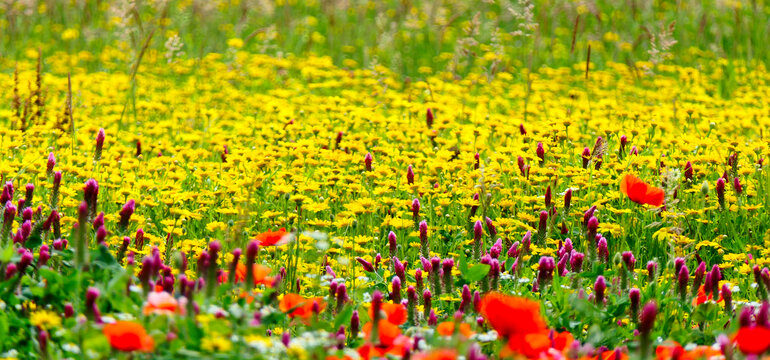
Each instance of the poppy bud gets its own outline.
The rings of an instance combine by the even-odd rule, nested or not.
[[[572,198],[572,189],[570,188],[565,191],[564,198],[564,208],[565,214],[569,212],[570,207]]]
[[[461,296],[461,302],[459,307],[459,311],[466,312],[467,310],[467,306],[472,303],[472,298],[470,290],[467,284],[465,284],[462,289]]]
[[[627,271],[632,272],[634,272],[635,263],[635,259],[632,252],[628,251],[622,253],[622,260],[626,267]]]
[[[604,276],[599,275],[596,280],[594,286],[594,290],[595,300],[596,304],[602,306],[604,303],[604,299],[605,293],[607,286]]]
[[[443,274],[444,292],[450,295],[453,291],[453,283],[454,283],[452,275],[452,271],[454,264],[454,260],[450,258],[443,260],[442,265]]]
[[[65,318],[69,318],[73,316],[74,316],[74,308],[72,304],[70,303],[66,303],[64,306],[64,311],[63,315]]]
[[[393,263],[393,267],[395,275],[399,277],[403,283],[407,282],[406,281],[405,268],[404,264],[396,257],[392,258]]]
[[[569,259],[569,255],[565,253],[561,257],[559,261],[556,266],[557,268],[557,274],[560,276],[565,276],[567,273],[566,267]]]
[[[377,324],[380,319],[380,312],[382,308],[383,295],[379,290],[375,290],[372,295],[371,305],[373,316],[372,320],[374,324]]]
[[[438,321],[438,320],[433,309],[431,309],[430,312],[428,319],[428,324],[429,326],[433,326],[437,325]]]
[[[538,142],[536,152],[537,157],[540,159],[540,164],[541,166],[544,162],[545,151],[543,146],[542,142]]]
[[[54,167],[56,163],[56,159],[54,153],[50,152],[48,156],[47,163],[46,173],[48,177],[52,176]]]
[[[724,301],[724,306],[725,312],[728,316],[732,316],[733,309],[732,304],[732,291],[726,282],[722,287],[721,290],[722,293],[722,297]]]
[[[630,309],[631,317],[635,322],[638,316],[640,301],[640,290],[637,288],[633,288],[629,290]]]
[[[7,280],[11,279],[17,272],[17,265],[13,263],[11,263],[6,266],[5,277],[4,279]]]
[[[130,218],[135,210],[135,202],[133,199],[129,199],[126,203],[122,208],[119,214],[120,216],[119,227],[124,230],[128,227]]]
[[[737,196],[739,196],[741,195],[743,191],[743,187],[740,182],[739,178],[735,177],[737,178],[734,178],[733,185],[734,189],[736,192]]]
[[[407,172],[407,183],[411,185],[412,184],[414,183],[414,177],[415,175],[413,170],[412,165],[408,165]]]
[[[419,224],[419,232],[421,248],[421,256],[428,258],[430,253],[428,238],[428,229],[427,222],[423,220]]]
[[[350,324],[350,329],[351,337],[356,338],[358,338],[358,334],[360,330],[360,321],[359,314],[357,310],[354,310],[351,317]]]
[[[101,159],[103,147],[105,139],[105,132],[103,128],[100,128],[100,129],[97,134],[96,139],[95,146],[94,159],[95,161],[99,161]]]
[[[105,240],[107,235],[107,232],[103,225],[96,231],[96,238],[97,244],[104,245],[106,246]]]
[[[481,255],[483,245],[482,242],[483,230],[483,226],[480,220],[477,220],[474,225],[474,258],[478,259]]]
[[[358,261],[362,266],[365,271],[370,272],[375,272],[375,270],[372,264],[366,260],[360,257],[356,257],[356,261]]]
[[[99,296],[99,291],[94,287],[88,287],[86,294],[86,298],[85,307],[87,316],[91,319],[97,323],[101,323],[101,318],[99,310],[96,304],[96,301]]]
[[[725,183],[724,178],[719,178],[716,183],[716,190],[720,207],[720,209],[725,209]]]
[[[520,244],[517,240],[516,242],[514,242],[508,250],[507,252],[507,256],[510,258],[513,258],[518,256],[518,249]]]
[[[517,161],[517,165],[522,175],[525,175],[525,160],[522,156],[518,156]]]
[[[756,322],[758,326],[770,327],[770,304],[767,300],[763,301],[757,314],[756,315]]]
[[[555,267],[554,259],[552,257],[544,256],[539,259],[538,276],[538,280],[541,285],[546,285],[550,283],[553,278],[553,271]]]
[[[400,279],[397,277],[393,277],[392,282],[392,291],[390,295],[390,298],[393,303],[398,304],[401,302],[401,288],[402,284]]]
[[[419,219],[419,212],[421,207],[419,199],[417,199],[415,198],[412,203],[411,208],[413,216],[413,217],[415,220]]]
[[[423,314],[424,318],[428,319],[432,311],[432,296],[431,292],[427,289],[425,289],[422,295],[423,299],[423,304],[424,310]]]
[[[654,326],[655,319],[657,315],[657,306],[655,302],[651,301],[645,305],[641,312],[639,319],[639,323],[638,327],[641,334],[644,335],[648,335],[653,330]]]
[[[609,260],[609,256],[608,245],[606,240],[607,239],[603,237],[602,236],[597,245],[597,252],[599,259],[604,261],[605,263],[610,261]]]
[[[372,165],[373,159],[371,153],[367,153],[364,159],[365,167],[366,171],[372,171]]]
[[[338,285],[336,290],[337,304],[336,310],[338,314],[341,312],[344,306],[349,300],[347,292],[346,285],[343,283]],[[395,280],[399,278],[395,277],[394,280],[394,286],[395,284]],[[400,287],[399,289],[399,297],[400,295]],[[395,286],[394,289],[395,291]]]
[[[32,206],[33,195],[34,193],[34,188],[35,188],[33,184],[26,184],[25,189],[25,194],[24,203],[28,206]]]
[[[690,161],[688,161],[685,166],[684,177],[689,181],[693,181],[693,177],[694,171],[692,165]]]
[[[415,281],[416,291],[421,292],[424,288],[423,278],[421,269],[416,269],[415,272]]]
[[[229,283],[234,284],[236,283],[236,275],[237,267],[242,251],[240,248],[235,248],[232,252],[233,259],[232,260],[229,267],[228,280]]]
[[[586,146],[583,150],[581,155],[582,159],[582,165],[583,169],[587,169],[589,162],[591,158],[591,150],[587,147]]]
[[[547,230],[548,212],[546,211],[541,211],[539,215],[538,234],[537,233],[538,244],[542,245],[547,237]]]
[[[686,265],[683,265],[679,271],[678,276],[678,287],[680,298],[683,302],[686,300],[687,294],[687,288],[689,280],[689,271]]]
[[[576,252],[571,255],[570,264],[570,265],[572,272],[576,273],[580,273],[582,271],[582,267],[584,259],[584,254],[582,253]]]
[[[428,108],[426,111],[426,124],[428,128],[431,128],[433,124],[434,118],[433,112],[432,112],[431,108]]]
[[[739,323],[740,327],[748,327],[753,325],[752,317],[754,312],[754,311],[753,307],[749,306],[744,306],[746,307],[743,307],[739,316]]]
[[[488,216],[485,220],[485,223],[488,231],[490,235],[490,237],[492,237],[496,236],[497,232],[493,222]]]
[[[478,312],[480,310],[480,306],[481,300],[480,292],[477,290],[478,291],[474,291],[473,298],[473,307],[474,311]]]
[[[392,257],[396,256],[397,248],[397,239],[396,234],[392,231],[390,231],[388,235],[388,239],[390,255]]]
[[[685,267],[685,259],[681,257],[677,257],[674,261],[675,269],[674,273],[677,274],[678,274],[680,270],[684,265]]]

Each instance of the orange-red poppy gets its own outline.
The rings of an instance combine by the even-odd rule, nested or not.
[[[647,184],[634,175],[628,174],[621,180],[620,191],[633,201],[640,204],[645,204],[657,207],[662,206],[665,196],[664,191],[660,188]]]
[[[508,337],[518,334],[522,334],[539,333],[546,329],[546,325],[540,313],[540,304],[535,301],[520,297],[501,294],[502,293],[493,292],[486,295],[482,300],[480,306],[480,311],[482,315],[501,336]]]
[[[105,325],[103,329],[104,334],[113,348],[120,351],[129,352],[135,351],[150,352],[154,350],[154,341],[147,333],[143,326],[139,323],[127,321],[117,321],[117,322]]]
[[[310,318],[313,314],[313,303],[317,302],[319,306],[319,312],[323,310],[325,304],[321,298],[305,298],[300,295],[291,293],[284,295],[279,304],[279,308],[282,312],[287,313],[291,318],[298,317],[304,319]]]
[[[453,360],[457,359],[458,355],[456,350],[450,349],[437,349],[427,353],[416,354],[414,357],[415,360]]]
[[[451,336],[455,334],[456,323],[452,321],[447,321],[441,323],[437,325],[437,331],[440,335],[445,336]],[[474,333],[471,328],[469,324],[465,323],[460,323],[458,332],[467,338],[471,337]]]
[[[770,329],[762,326],[741,327],[732,339],[737,343],[739,349],[745,354],[759,355],[767,351],[770,347]]]
[[[405,350],[411,348],[411,338],[401,335],[401,329],[396,325],[382,318],[378,323],[378,328],[377,332],[378,340],[377,344],[367,343],[358,348],[358,353],[364,359],[379,358],[388,355],[403,356]],[[362,329],[367,339],[371,336],[372,322],[367,322]]]
[[[256,240],[258,240],[260,246],[278,246],[286,244],[289,240],[287,235],[290,234],[284,230],[286,228],[282,228],[274,232],[269,230],[265,232],[261,233],[256,236]]]
[[[706,294],[704,285],[701,285],[698,291],[698,292],[697,296],[693,299],[693,305],[695,306],[700,305],[710,300],[713,300],[713,293]],[[718,298],[717,302],[722,302],[723,300],[722,294],[720,292],[719,300]]]
[[[407,319],[407,311],[403,304],[399,304],[387,303],[383,303],[381,309],[386,315],[385,319],[389,322],[395,325],[401,325],[405,323]],[[370,306],[369,310],[369,314],[370,318],[374,318],[373,309]]]
[[[163,291],[155,291],[148,294],[147,302],[144,304],[143,311],[145,315],[153,314],[170,315],[177,313],[184,313],[184,308],[179,306],[178,302],[170,293]]]

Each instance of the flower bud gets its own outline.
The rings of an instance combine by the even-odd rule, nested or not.
[[[95,161],[99,161],[101,159],[103,147],[105,139],[105,132],[103,128],[100,128],[100,129],[97,134],[96,139],[95,146],[94,159]]]
[[[600,305],[604,305],[604,299],[607,286],[606,281],[604,277],[600,275],[597,278],[594,285],[594,292],[596,304]]]
[[[689,181],[692,182],[693,180],[694,171],[692,165],[690,161],[688,161],[685,166],[684,173],[685,178]]]
[[[641,312],[639,319],[639,323],[638,327],[641,334],[643,335],[647,335],[653,330],[656,316],[657,316],[657,306],[655,302],[651,301],[645,305]]]
[[[370,272],[375,272],[375,270],[372,264],[366,260],[360,257],[356,257],[356,261],[358,261],[362,266],[365,271]]]
[[[390,256],[392,257],[396,256],[397,248],[397,239],[396,234],[392,231],[390,231],[388,235],[388,239]]]
[[[414,184],[414,177],[415,175],[413,170],[412,165],[408,165],[407,172],[407,183],[411,185],[412,184]]]
[[[365,167],[366,171],[372,171],[372,165],[373,159],[371,153],[367,153],[364,159]]]
[[[49,177],[53,174],[53,170],[56,163],[56,159],[54,153],[52,152],[48,154],[46,173]]]
[[[135,202],[133,199],[129,199],[123,207],[119,213],[120,216],[119,227],[124,230],[128,227],[130,219],[135,210]]]
[[[678,275],[678,288],[681,301],[685,301],[687,296],[687,288],[689,280],[689,271],[686,265],[683,265],[680,269]]]

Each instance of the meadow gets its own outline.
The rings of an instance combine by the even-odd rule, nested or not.
[[[770,351],[770,175],[765,171],[770,153],[770,77],[767,46],[769,9],[763,1],[457,1],[249,0],[87,1],[25,0],[0,3],[0,214],[0,359],[468,359],[763,359]]]

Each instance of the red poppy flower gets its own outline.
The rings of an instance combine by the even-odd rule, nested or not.
[[[105,325],[103,329],[103,333],[107,338],[113,348],[120,351],[129,352],[135,351],[150,352],[154,349],[154,341],[147,333],[143,326],[138,323],[127,321],[117,321],[117,322]]]
[[[734,340],[738,345],[739,348],[744,354],[757,355],[764,353],[770,348],[770,329],[762,326],[752,326],[740,328],[734,336]]]
[[[657,207],[661,206],[664,200],[665,194],[662,189],[652,186],[644,182],[635,176],[628,173],[621,181],[620,190],[623,194],[627,195],[630,200],[640,204],[645,204]]]
[[[384,312],[386,316],[385,319],[389,322],[395,325],[401,325],[406,322],[407,318],[407,311],[404,305],[400,304],[386,303],[382,303],[382,312]],[[374,315],[371,307],[370,306],[369,313],[370,318],[374,318]]]
[[[293,294],[289,293],[284,295],[279,304],[279,309],[283,312],[288,313],[289,317],[299,317],[303,319],[307,319],[311,317],[313,313],[313,303],[317,302],[319,306],[319,312],[323,310],[325,304],[321,298],[313,298],[307,299],[297,294]]]
[[[446,321],[438,324],[436,329],[439,334],[443,336],[450,336],[454,335],[455,331],[456,325],[454,321]],[[459,333],[463,335],[464,337],[469,338],[474,334],[469,324],[465,323],[461,323],[459,326]]]
[[[695,306],[700,305],[710,300],[713,300],[713,293],[706,294],[704,285],[701,285],[698,291],[697,297],[693,299],[693,305]],[[724,300],[721,293],[720,294],[718,299],[717,302],[721,302]]]
[[[482,315],[499,334],[506,337],[518,334],[522,334],[539,333],[546,329],[546,325],[540,313],[540,303],[521,297],[505,295],[500,293],[493,292],[486,295],[482,300],[480,306],[480,311]]]
[[[263,233],[257,235],[256,240],[258,240],[260,246],[278,246],[286,244],[289,240],[287,236],[289,233],[285,231],[285,228],[282,228],[274,232],[269,230]]]
[[[436,349],[428,353],[424,353],[415,355],[414,359],[419,360],[454,360],[458,358],[457,351],[452,349]]]

